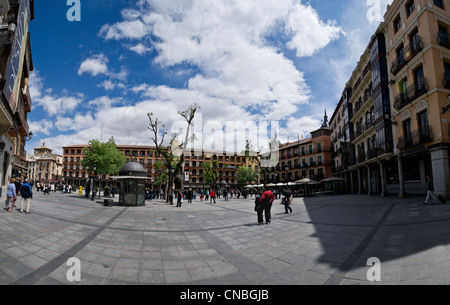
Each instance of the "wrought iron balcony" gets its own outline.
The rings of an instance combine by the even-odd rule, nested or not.
[[[400,150],[404,150],[412,147],[430,142],[434,140],[434,138],[431,126],[425,126],[424,128],[417,130],[414,131],[399,138],[398,146],[397,146]]]
[[[396,74],[412,59],[420,52],[424,49],[424,45],[420,36],[416,35],[413,39],[413,41],[401,51],[397,58],[393,61],[390,72],[395,75]]]
[[[394,106],[397,111],[398,111],[402,108],[407,104],[411,102],[420,96],[428,91],[428,85],[427,78],[423,78],[412,85],[408,87],[408,88],[405,93],[400,93],[395,99]]]

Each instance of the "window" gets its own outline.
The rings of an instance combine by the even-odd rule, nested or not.
[[[424,85],[424,76],[423,67],[421,66],[415,70],[414,73],[414,81],[416,85],[416,88],[418,91],[423,89]]]
[[[410,0],[406,5],[406,9],[407,17],[408,17],[413,13],[415,9],[415,5],[414,0]]]
[[[317,143],[317,151],[319,154],[322,150],[322,146],[321,143]]]
[[[444,9],[443,2],[442,0],[433,0],[434,5],[442,9]]]
[[[447,28],[441,25],[439,25],[438,28],[439,29],[438,34],[438,44],[445,46],[449,46],[450,45],[449,42]]]
[[[421,142],[429,139],[429,128],[428,113],[429,112],[425,111],[419,114],[418,113],[418,118],[419,130],[420,138]]]
[[[399,15],[394,21],[394,32],[396,33],[401,29],[402,25],[401,19]]]
[[[403,122],[403,130],[405,142],[406,147],[407,146],[411,144],[412,144],[412,136],[411,123],[411,119],[408,119]]]

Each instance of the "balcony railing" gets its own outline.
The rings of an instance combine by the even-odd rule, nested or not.
[[[393,62],[391,68],[391,73],[395,75],[396,74],[412,59],[420,52],[424,49],[424,45],[420,36],[416,35],[413,39],[412,43],[410,44],[401,51],[399,55]]]
[[[399,111],[402,108],[407,104],[411,102],[418,97],[428,91],[428,83],[426,78],[423,78],[417,82],[412,85],[408,87],[407,91],[398,95],[395,99],[395,101],[394,105],[395,109]]]
[[[446,48],[450,48],[450,41],[449,36],[447,32],[438,32],[438,38],[437,40],[439,45],[446,47]]]
[[[425,126],[424,128],[411,132],[411,133],[399,138],[398,147],[400,150],[404,150],[411,147],[427,143],[433,141],[434,138],[431,126]]]

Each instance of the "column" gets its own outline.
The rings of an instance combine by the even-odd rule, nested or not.
[[[431,156],[433,176],[435,194],[438,196],[441,195],[450,200],[450,173],[449,162],[448,147],[439,147],[437,148],[431,149]]]
[[[372,190],[371,175],[371,171],[370,166],[366,166],[367,168],[367,179],[368,179],[367,183],[368,191],[368,195],[372,195]]]
[[[381,186],[382,192],[381,190],[381,195],[382,197],[386,197],[388,195],[386,182],[386,178],[385,169],[383,165],[382,161],[379,161],[380,170]]]
[[[419,164],[420,174],[421,186],[424,191],[426,191],[427,185],[426,178],[425,165],[423,160],[419,160],[418,162]]]
[[[405,190],[404,178],[403,165],[402,159],[399,156],[398,161],[398,165],[399,181],[399,185],[400,189],[399,194],[399,198],[407,198],[407,194]]]
[[[357,169],[358,177],[358,194],[360,195],[362,194],[361,179],[361,168],[359,168]]]
[[[354,193],[354,184],[353,175],[353,171],[350,171],[350,186],[351,188],[350,193]]]

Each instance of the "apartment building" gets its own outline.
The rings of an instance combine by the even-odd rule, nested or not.
[[[197,189],[208,187],[205,183],[203,178],[204,170],[203,163],[218,161],[219,182],[225,182],[230,188],[238,187],[236,176],[237,169],[241,166],[248,166],[247,158],[245,156],[241,156],[235,153],[229,153],[221,151],[205,150],[201,153],[193,151],[185,154],[185,179],[184,188],[190,188]]]
[[[236,173],[239,166],[247,166],[247,157],[224,152],[212,151],[203,151],[202,153],[192,152],[186,152],[185,158],[184,187],[194,189],[207,187],[204,182],[203,176],[204,172],[203,163],[217,160],[219,165],[219,173],[222,180],[232,187],[237,187]],[[83,185],[92,173],[90,173],[80,164],[84,156],[84,150],[89,145],[76,145],[63,148],[63,179],[65,183],[73,185]],[[121,151],[126,157],[128,162],[134,161],[139,163],[146,168],[149,179],[149,185],[156,181],[155,177],[159,174],[154,165],[156,161],[162,161],[154,146],[117,145],[117,149]]]
[[[48,147],[43,144],[43,145],[34,149],[34,156],[27,156],[27,169],[29,181],[35,183],[62,182],[63,166],[63,156],[55,154],[53,154],[53,150]]]
[[[392,116],[395,125],[394,132],[397,144],[395,149],[399,157],[398,166],[398,171],[400,183],[400,197],[405,196],[405,181],[415,180],[420,182],[420,186],[424,189],[426,175],[433,175],[436,194],[450,198],[450,167],[449,163],[450,127],[450,94],[450,46],[449,39],[450,15],[450,2],[441,0],[395,0],[388,8],[384,17],[388,62],[390,70],[390,91],[392,103]]]
[[[277,166],[270,169],[269,174],[269,183],[283,183],[294,182],[304,178],[308,178],[319,181],[328,178],[332,177],[331,150],[331,131],[328,125],[328,118],[325,111],[324,121],[321,127],[311,133],[311,137],[306,139],[290,143],[280,144],[279,149],[279,161]]]
[[[1,0],[0,5],[0,87],[1,91],[0,114],[0,198],[5,193],[10,177],[19,177],[23,178],[26,174],[26,156],[25,145],[31,134],[28,127],[27,115],[31,110],[31,98],[28,86],[30,73],[33,69],[33,62],[31,52],[30,36],[28,29],[30,21],[34,19],[34,0]],[[21,56],[11,56],[17,54]]]

